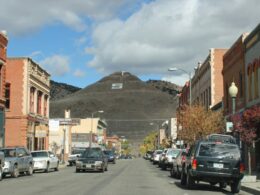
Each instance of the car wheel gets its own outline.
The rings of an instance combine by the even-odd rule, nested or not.
[[[76,168],[76,173],[78,173],[82,170]]]
[[[31,163],[28,168],[27,175],[31,176],[32,174],[33,176],[33,167]]]
[[[11,175],[13,176],[11,177],[17,178],[19,176],[19,172],[18,167],[19,166],[15,165],[13,171]]]
[[[220,188],[222,189],[227,187],[227,183],[223,182],[220,182],[219,185]]]
[[[183,170],[181,173],[181,185],[186,185],[186,176]]]
[[[174,171],[172,167],[170,171],[170,176],[173,177],[174,177]]]
[[[49,166],[49,162],[48,161],[47,166],[45,170],[45,171],[47,174],[50,170]]]
[[[189,188],[193,187],[193,186],[195,183],[194,179],[192,177],[189,172],[189,170],[187,171],[186,182],[186,186]]]
[[[2,168],[0,168],[0,182],[2,180],[3,176]],[[1,165],[0,164],[0,166],[1,166]]]
[[[55,169],[53,170],[58,171],[59,171],[59,162],[57,162],[57,165]]]
[[[177,165],[176,172],[176,178],[179,179],[181,178],[181,171],[180,171],[178,166]]]
[[[236,180],[232,183],[231,184],[231,192],[234,193],[239,193],[241,186],[241,181],[240,180]]]

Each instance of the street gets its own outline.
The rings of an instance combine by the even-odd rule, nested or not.
[[[180,185],[180,181],[170,177],[169,171],[163,171],[149,161],[140,158],[130,160],[118,160],[116,164],[109,164],[108,171],[103,173],[85,172],[75,173],[75,167],[70,167],[60,168],[60,171],[47,173],[36,173],[32,176],[21,176],[16,179],[7,177],[0,182],[1,190],[1,194],[16,195],[40,195],[45,194],[52,195],[93,195],[98,194],[111,195],[165,195],[163,194],[187,195],[230,194],[230,189],[228,186],[225,190],[221,190],[217,187],[212,187],[207,184],[199,184],[194,189],[190,190],[184,188]],[[244,195],[249,194],[241,190],[239,194]]]

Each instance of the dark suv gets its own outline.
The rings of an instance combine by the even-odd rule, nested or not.
[[[211,141],[198,141],[195,145],[191,147],[186,157],[186,161],[183,165],[181,176],[181,184],[187,186],[188,188],[194,185],[196,181],[203,181],[208,182],[212,185],[219,183],[220,187],[223,188],[228,184],[231,186],[232,193],[238,193],[240,190],[241,180],[243,177],[243,171],[244,166],[241,162],[241,156],[240,151],[238,145],[230,143],[226,143]]]

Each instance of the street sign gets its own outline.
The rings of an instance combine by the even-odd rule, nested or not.
[[[232,132],[233,128],[233,123],[231,122],[226,122],[226,132]]]

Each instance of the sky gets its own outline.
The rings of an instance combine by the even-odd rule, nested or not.
[[[128,71],[145,81],[151,79],[166,80],[182,86],[189,78],[188,74],[193,74],[198,62],[203,62],[209,53],[209,48],[229,48],[243,32],[250,32],[260,23],[260,0],[143,0],[39,0],[0,0],[0,30],[6,30],[9,41],[7,51],[8,57],[30,57],[41,66],[50,74],[52,80],[83,88],[98,81],[103,77],[118,71]],[[183,70],[171,72],[167,71],[172,66]]]

